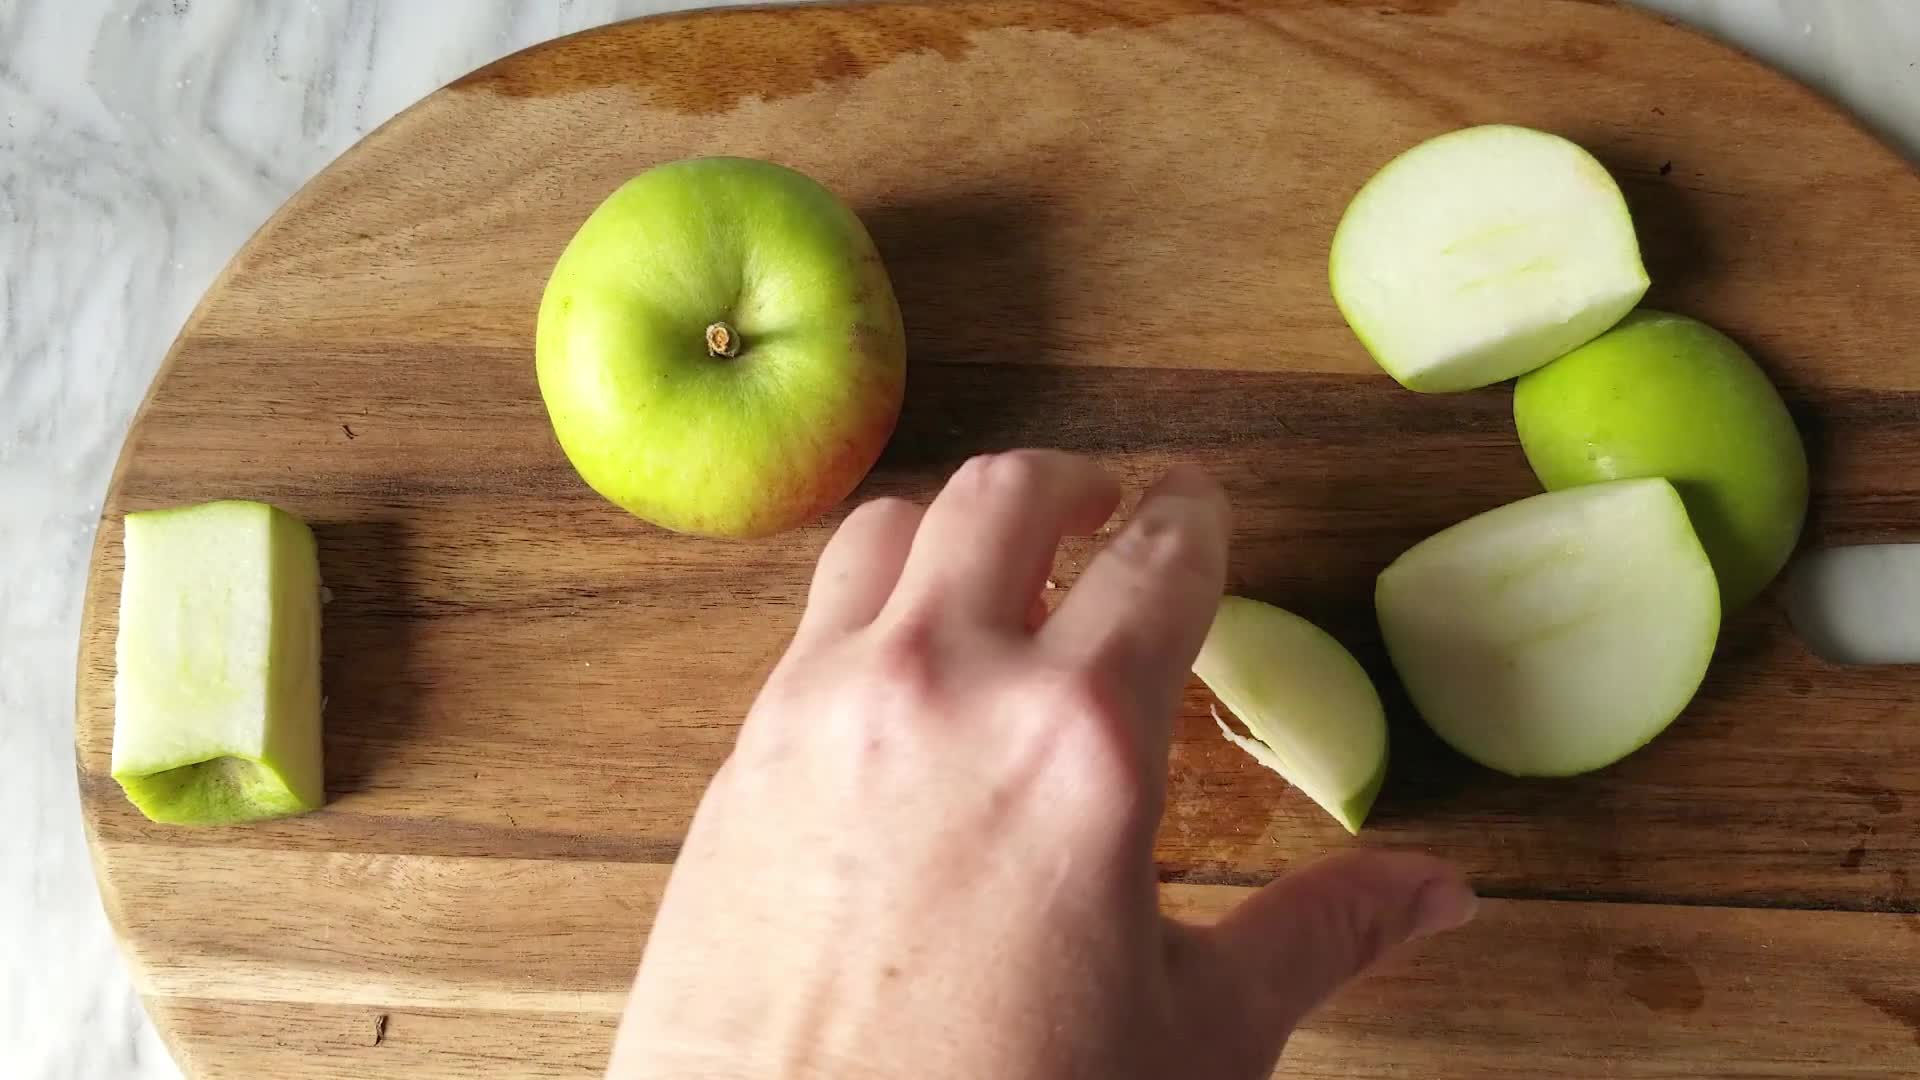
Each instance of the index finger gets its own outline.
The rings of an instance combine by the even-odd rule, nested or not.
[[[1196,468],[1180,467],[1168,472],[1142,499],[1134,515],[1080,577],[1038,635],[1046,647],[1111,678],[1145,709],[1145,722],[1155,726],[1153,745],[1164,747],[1168,727],[1191,668],[1217,610],[1225,580],[1230,515],[1226,494],[1210,476]]]

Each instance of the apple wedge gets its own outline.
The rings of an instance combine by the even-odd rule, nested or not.
[[[1306,620],[1274,606],[1239,597],[1224,596],[1194,666],[1194,671],[1248,730],[1247,737],[1234,732],[1216,711],[1214,718],[1224,736],[1314,800],[1352,834],[1359,831],[1383,782],[1387,760],[1387,734],[1382,704],[1365,670],[1336,640]]]
[[[178,509],[130,513],[125,518],[125,562],[117,639],[112,773],[134,805],[153,821],[177,824],[218,825],[285,816],[318,808],[324,801],[320,715],[320,585],[316,541],[307,526],[292,515],[258,502],[225,501]]]
[[[1437,734],[1467,757],[1515,776],[1568,776],[1609,765],[1653,739],[1684,709],[1705,674],[1719,632],[1720,604],[1714,572],[1676,490],[1663,478],[1605,482],[1536,496],[1476,516],[1415,545],[1378,576],[1375,605],[1389,654],[1417,709]]]
[[[1634,307],[1649,286],[1627,205],[1608,171],[1581,147],[1559,136],[1516,126],[1494,125],[1461,129],[1421,143],[1387,164],[1358,191],[1345,212],[1330,246],[1330,285],[1343,316],[1379,365],[1409,390],[1453,392],[1489,385],[1537,368],[1605,331]]]

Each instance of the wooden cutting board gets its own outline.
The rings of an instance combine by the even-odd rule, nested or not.
[[[614,26],[522,52],[440,91],[369,137],[292,199],[238,255],[184,329],[129,436],[98,535],[82,644],[76,756],[103,897],[155,1019],[194,1077],[594,1076],[688,814],[795,621],[809,565],[838,518],[758,544],[667,536],[602,502],[577,480],[551,437],[533,378],[532,324],[546,272],[577,224],[620,181],[662,160],[709,152],[767,156],[816,175],[863,213],[893,273],[911,340],[909,399],[897,438],[860,494],[927,498],[969,453],[1039,443],[1095,454],[1134,485],[1183,460],[1213,469],[1237,503],[1231,587],[1321,620],[1371,665],[1395,712],[1392,773],[1366,834],[1357,840],[1215,733],[1196,685],[1179,720],[1159,855],[1170,908],[1209,917],[1294,863],[1353,844],[1426,849],[1460,861],[1491,900],[1472,929],[1411,949],[1314,1019],[1289,1050],[1290,1075],[1311,1077],[1886,1076],[1920,1071],[1920,669],[1839,669],[1808,655],[1772,598],[1727,623],[1718,662],[1695,706],[1652,746],[1601,773],[1559,782],[1517,782],[1469,765],[1423,732],[1383,663],[1368,603],[1374,573],[1426,533],[1536,489],[1513,436],[1506,388],[1438,399],[1403,392],[1374,367],[1339,318],[1324,284],[1328,240],[1346,200],[1374,169],[1417,140],[1461,125],[1504,120],[1562,132],[1594,150],[1624,184],[1656,283],[1649,302],[1709,319],[1752,348],[1797,409],[1817,465],[1813,542],[1911,539],[1920,519],[1920,177],[1831,106],[1731,50],[1633,10],[1574,1],[960,3],[700,14]],[[125,511],[225,497],[269,499],[313,523],[333,597],[324,625],[329,806],[319,814],[260,826],[196,832],[147,824],[109,780],[113,652]],[[1069,584],[1089,549],[1070,545],[1056,576]]]

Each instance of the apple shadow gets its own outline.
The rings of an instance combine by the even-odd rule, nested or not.
[[[1425,538],[1482,512],[1539,492],[1538,485],[1512,432],[1510,392],[1500,387],[1438,398],[1416,397],[1388,384],[1360,392],[1324,391],[1325,401],[1313,407],[1308,383],[1287,400],[1271,407],[1288,416],[1288,442],[1276,443],[1276,452],[1297,440],[1297,456],[1317,462],[1313,469],[1283,469],[1242,477],[1245,487],[1231,491],[1237,505],[1266,507],[1243,515],[1254,522],[1235,535],[1227,591],[1276,605],[1322,628],[1355,655],[1379,691],[1389,726],[1389,767],[1369,822],[1414,825],[1461,819],[1469,807],[1487,805],[1486,792],[1515,784],[1450,748],[1419,718],[1387,654],[1373,606],[1377,575],[1399,555]],[[1375,453],[1382,431],[1416,433],[1414,456]],[[1407,476],[1448,477],[1449,483],[1410,483]],[[1294,519],[1311,531],[1294,540],[1287,530]],[[1313,548],[1310,558],[1296,558],[1295,543]]]
[[[1803,390],[1777,383],[1804,448],[1808,461],[1809,495],[1808,508],[1794,553],[1795,559],[1810,548],[1822,546],[1827,542],[1826,521],[1821,497],[1822,479],[1827,474],[1834,455],[1836,432],[1834,423],[1813,396]],[[1772,380],[1777,369],[1770,365],[1758,354],[1755,359]]]
[[[1077,409],[1070,407],[1076,381],[1071,370],[1048,359],[1054,309],[1050,283],[1058,278],[1046,259],[1050,212],[1042,200],[979,191],[931,200],[864,207],[860,212],[888,268],[905,323],[908,358],[907,393],[895,435],[860,497],[895,493],[921,498],[963,459],[974,454],[1037,445],[1083,450],[1098,445],[1098,425],[1086,419],[1076,438]]]
[[[1669,297],[1685,291],[1688,283],[1718,272],[1722,256],[1701,224],[1708,214],[1706,200],[1714,194],[1705,186],[1708,181],[1685,164],[1649,156],[1618,145],[1616,141],[1598,133],[1578,133],[1574,139],[1587,147],[1607,147],[1594,152],[1616,180],[1628,205],[1640,243],[1643,262],[1653,283],[1643,303],[1657,309],[1669,304]]]
[[[311,525],[318,542],[322,580],[330,595],[322,614],[322,686],[326,701],[323,717],[326,781],[329,798],[372,788],[392,746],[410,737],[416,725],[417,688],[411,660],[415,617],[411,611],[411,554],[408,525],[396,518],[351,521],[315,522]]]
[[[1738,335],[1730,334],[1757,364],[1780,393],[1804,447],[1808,463],[1809,497],[1807,512],[1794,553],[1795,559],[1809,549],[1832,544],[1823,498],[1824,478],[1830,475],[1841,447],[1849,435],[1861,430],[1889,431],[1912,422],[1912,412],[1900,403],[1887,401],[1877,394],[1845,388],[1822,388],[1816,383],[1793,378],[1785,366]],[[1842,523],[1841,528],[1850,534],[1843,542],[1859,542],[1856,515],[1853,522]]]
[[[1834,454],[1840,426],[1860,422],[1858,416],[1830,417],[1816,386],[1798,384],[1787,375],[1787,369],[1737,334],[1730,334],[1780,392],[1807,456],[1809,497],[1801,531],[1786,565],[1760,595],[1738,610],[1725,611],[1715,654],[1701,692],[1708,695],[1721,686],[1738,688],[1778,658],[1776,647],[1781,637],[1799,639],[1786,613],[1786,581],[1797,559],[1810,548],[1824,546],[1826,529],[1821,494]]]

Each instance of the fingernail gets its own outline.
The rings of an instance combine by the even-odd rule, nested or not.
[[[1413,929],[1414,936],[1422,937],[1457,928],[1472,920],[1477,909],[1479,899],[1463,881],[1452,877],[1444,877],[1429,882],[1422,887],[1417,897]]]

